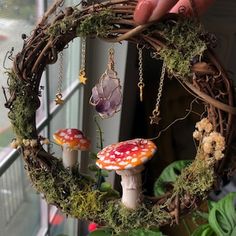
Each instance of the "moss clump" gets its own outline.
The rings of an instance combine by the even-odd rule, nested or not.
[[[72,29],[73,24],[74,20],[73,15],[65,17],[61,20],[56,21],[56,23],[52,24],[47,30],[47,35],[51,37],[55,37],[61,35],[61,34],[65,34]]]
[[[36,132],[35,127],[35,113],[40,104],[37,96],[33,95],[31,85],[17,77],[16,74],[11,71],[7,71],[8,77],[8,84],[10,93],[14,98],[11,103],[10,108],[10,112],[9,110],[8,116],[11,120],[12,125],[14,130],[16,134],[19,139],[30,138],[28,139],[34,138]]]
[[[76,31],[76,36],[79,37],[89,36],[96,35],[101,37],[105,37],[113,28],[111,24],[112,20],[116,19],[115,18],[115,16],[111,11],[109,8],[106,9],[99,12],[95,12],[88,16],[83,20],[81,20],[78,25],[77,20],[77,19],[80,15],[80,11],[78,9],[74,9],[74,13],[72,15],[64,17],[62,20],[57,21],[48,28],[47,32],[48,36],[52,36],[55,37],[62,34],[65,34],[70,31],[75,29]]]
[[[95,35],[103,37],[107,36],[107,35],[113,28],[113,26],[111,24],[112,20],[116,19],[115,18],[115,15],[109,9],[105,9],[100,12],[96,13],[96,12],[87,17],[86,18],[85,20],[81,21],[76,30],[76,35],[79,36]]]
[[[129,232],[134,229],[143,228],[149,229],[153,227],[157,228],[159,226],[165,222],[171,221],[172,217],[164,208],[163,210],[161,206],[155,205],[150,206],[147,204],[140,205],[137,209],[134,210],[125,208],[120,201],[113,201],[108,203],[108,205],[105,209],[103,216],[105,222],[107,222],[106,226],[113,229],[114,233],[118,234],[122,232]]]
[[[161,49],[158,53],[165,63],[167,67],[169,73],[177,77],[186,77],[191,74],[190,68],[193,60],[200,60],[200,59],[207,47],[206,43],[201,39],[202,30],[200,26],[193,20],[184,18],[176,22],[171,21],[164,24],[160,24],[160,28],[162,33],[163,38],[167,41],[167,48]]]
[[[214,183],[215,179],[214,169],[213,165],[209,165],[205,160],[202,160],[197,158],[193,163],[184,169],[183,170],[180,176],[179,176],[174,184],[174,192],[178,193],[178,194],[182,195],[185,193],[187,193],[193,196],[203,197],[204,198],[212,187]]]
[[[80,175],[77,171],[72,171],[64,168],[61,161],[54,159],[53,162],[52,169],[48,170],[43,168],[33,168],[28,166],[27,170],[31,180],[35,188],[38,192],[42,193],[49,204],[53,204],[60,208],[64,212],[75,217],[80,217],[86,219],[87,213],[93,211],[98,211],[100,203],[94,200],[98,198],[98,192],[92,190],[94,182],[91,178]],[[98,204],[98,206],[90,206],[87,204]],[[89,201],[93,200],[93,202]]]

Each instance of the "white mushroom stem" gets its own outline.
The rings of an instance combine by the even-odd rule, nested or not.
[[[78,162],[78,150],[72,150],[65,146],[63,146],[63,155],[62,153],[63,166],[66,168],[73,168]]]
[[[144,166],[139,166],[134,168],[125,170],[117,170],[116,173],[121,176],[121,183],[123,192],[122,197],[122,203],[128,208],[132,209],[136,209],[140,203],[141,199],[142,187],[142,182],[141,173],[144,168]]]

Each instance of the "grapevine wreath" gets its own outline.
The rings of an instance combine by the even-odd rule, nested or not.
[[[230,175],[235,167],[235,161],[232,154],[233,141],[235,137],[235,123],[236,108],[234,104],[234,95],[232,83],[224,69],[212,51],[214,41],[209,33],[204,32],[196,19],[187,19],[181,14],[168,14],[159,21],[143,25],[136,26],[133,20],[133,13],[137,0],[112,0],[90,5],[67,7],[55,15],[56,10],[61,9],[62,0],[58,0],[50,7],[29,37],[24,37],[23,49],[14,58],[12,69],[7,71],[8,75],[9,97],[5,105],[9,110],[9,117],[16,133],[15,145],[22,148],[26,171],[33,185],[38,192],[42,193],[47,202],[56,206],[63,212],[73,217],[92,221],[111,229],[116,234],[129,231],[136,228],[149,228],[178,223],[180,216],[196,208],[202,200],[206,199],[209,192],[218,186],[220,177]],[[64,167],[61,160],[44,150],[44,139],[37,133],[36,124],[36,110],[40,107],[39,88],[41,76],[46,66],[57,61],[59,53],[76,37],[96,37],[109,42],[120,42],[124,40],[141,45],[149,50],[152,54],[164,61],[168,75],[181,83],[187,91],[195,96],[205,106],[205,111],[200,120],[197,124],[193,136],[197,144],[197,153],[193,162],[182,170],[175,182],[169,184],[168,190],[159,196],[155,197],[142,196],[137,206],[129,208],[124,205],[114,189],[100,190],[93,179]],[[154,144],[147,140],[140,139],[135,142],[141,142],[149,156],[145,158],[145,162],[155,150]],[[98,166],[104,168],[101,162],[109,148],[100,154]],[[145,145],[149,145],[152,149],[148,151]]]

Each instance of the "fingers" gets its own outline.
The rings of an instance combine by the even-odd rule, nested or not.
[[[200,14],[204,13],[207,9],[215,0],[197,0],[197,1],[195,0],[196,9],[198,13],[199,14]],[[192,11],[191,9],[190,0],[180,0],[171,10],[170,12],[177,13],[178,13],[178,12],[180,8],[180,7],[184,6],[186,9],[187,14],[190,13],[190,15]]]
[[[149,19],[149,21],[153,21],[158,19],[160,18],[168,12],[170,11],[173,6],[175,6],[175,4],[179,1],[177,0],[158,0],[157,2],[156,0],[156,5]]]
[[[160,18],[174,6],[178,0],[139,0],[134,13],[134,20],[135,20],[137,24],[143,24],[149,21],[155,20]]]
[[[190,0],[139,0],[134,13],[134,19],[137,24],[143,24],[148,22],[151,21],[157,20],[170,11],[171,12],[178,13],[181,6],[182,7],[186,8],[186,14],[188,15],[192,13],[190,4]],[[197,11],[200,14],[204,12],[214,1],[215,0],[195,0]]]

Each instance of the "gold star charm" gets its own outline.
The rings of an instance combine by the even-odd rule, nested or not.
[[[161,119],[160,114],[159,107],[157,107],[153,110],[152,115],[151,117],[150,115],[150,124],[157,124],[158,125]]]
[[[150,116],[150,124],[157,124],[158,125],[161,119],[161,117],[157,116]]]
[[[86,76],[85,75],[85,70],[83,69],[80,70],[79,79],[80,83],[81,83],[85,85],[87,80]]]
[[[56,96],[56,98],[54,100],[57,106],[58,105],[62,105],[64,102],[64,100],[62,98],[62,94],[61,93],[57,93]]]

